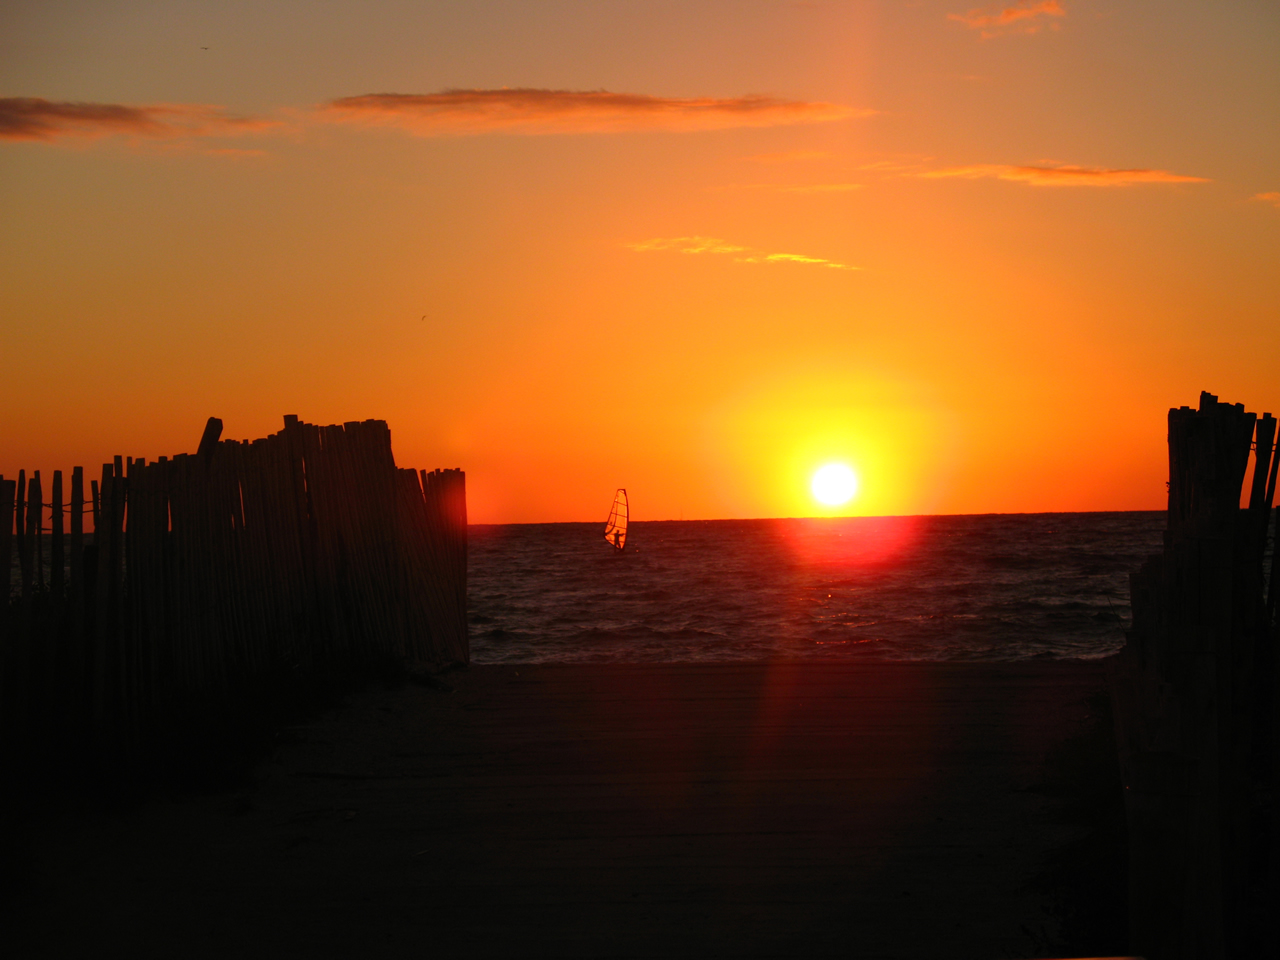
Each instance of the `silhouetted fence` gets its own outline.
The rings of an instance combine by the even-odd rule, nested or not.
[[[1149,558],[1131,580],[1133,625],[1113,672],[1117,735],[1129,817],[1131,950],[1154,960],[1274,957],[1280,955],[1276,911],[1280,898],[1280,820],[1277,816],[1277,748],[1280,744],[1276,560],[1267,543],[1277,478],[1276,423],[1202,393],[1199,411],[1184,407],[1170,411],[1168,525],[1162,554]],[[1240,506],[1252,447],[1254,466],[1245,509]]]
[[[0,611],[0,734],[9,751],[72,745],[106,758],[128,754],[159,730],[210,729],[299,675],[338,674],[393,661],[438,665],[467,661],[465,479],[461,470],[417,471],[395,467],[387,423],[373,420],[330,426],[306,424],[289,415],[281,432],[252,442],[219,441],[221,422],[211,418],[198,452],[154,461],[116,457],[85,490],[83,468],[74,468],[67,503],[61,471],[55,472],[47,498],[40,474],[0,480],[0,572],[8,600]],[[92,534],[83,529],[87,512],[93,513]]]

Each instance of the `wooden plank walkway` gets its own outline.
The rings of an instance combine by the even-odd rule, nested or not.
[[[1029,790],[1045,752],[1084,722],[1084,699],[1106,683],[1100,664],[1046,662],[1021,664],[804,664],[477,666],[445,676],[453,691],[418,686],[364,692],[342,710],[292,730],[253,788],[209,798],[155,801],[120,816],[47,815],[30,834],[37,875],[34,892],[12,903],[7,922],[24,956],[67,956],[117,945],[135,956],[371,957],[398,956],[999,958],[1036,956],[1054,929],[1040,896],[1026,887],[1043,855],[1071,838],[1044,797]]]

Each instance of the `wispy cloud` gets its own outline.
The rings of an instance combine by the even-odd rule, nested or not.
[[[784,262],[817,265],[840,270],[856,270],[860,268],[839,263],[820,258],[811,257],[802,255],[781,253],[774,253],[747,256],[740,258],[740,262],[757,263]]]
[[[1069,165],[1049,166],[1019,166],[986,164],[929,170],[918,173],[919,177],[972,179],[991,178],[1019,182],[1033,186],[1056,187],[1104,187],[1127,186],[1137,184],[1202,183],[1211,182],[1206,178],[1177,174],[1169,171],[1156,169],[1114,169],[1085,167]]]
[[[1249,199],[1258,201],[1270,204],[1280,209],[1280,191],[1274,192],[1258,193]]]
[[[728,254],[745,252],[748,248],[728,243],[722,239],[698,236],[657,238],[626,244],[629,248],[640,252],[659,251],[674,251],[691,254],[706,253]]]
[[[657,238],[626,244],[629,248],[640,252],[669,251],[690,254],[701,254],[705,253],[731,255],[736,262],[749,263],[791,263],[820,266],[826,268],[849,271],[861,268],[832,261],[827,259],[787,253],[769,253],[752,248],[727,242],[723,239],[698,236]]]
[[[208,137],[222,137],[257,132],[280,126],[280,122],[258,117],[235,116],[218,106],[194,104],[167,104],[133,105],[101,103],[49,101],[41,98],[20,97],[16,98],[0,98],[0,139],[53,142],[65,140],[118,136],[165,141],[174,141]]]
[[[698,131],[745,127],[762,127],[830,121],[872,115],[875,111],[824,102],[792,101],[753,95],[734,98],[669,98],[610,92],[504,88],[452,90],[429,94],[373,94],[335,99],[319,109],[322,119],[399,127],[419,136],[463,136],[494,133],[538,135],[643,131]]]
[[[1008,33],[1037,33],[1046,26],[1057,30],[1057,22],[1048,18],[1066,17],[1066,11],[1057,0],[1018,0],[1007,8],[1000,6],[972,8],[964,13],[953,13],[948,15],[948,19],[962,23],[970,29],[981,31],[981,36],[985,39]]]
[[[807,150],[795,150],[752,155],[742,158],[750,161],[767,164],[773,164],[824,160],[831,159],[833,155],[829,151]]]

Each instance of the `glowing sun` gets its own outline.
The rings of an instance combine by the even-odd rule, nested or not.
[[[854,497],[858,488],[858,478],[849,466],[839,463],[833,463],[822,466],[814,473],[811,483],[811,491],[816,500],[827,506],[838,506],[846,503]]]

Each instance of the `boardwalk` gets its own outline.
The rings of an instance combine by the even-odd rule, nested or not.
[[[916,664],[477,666],[446,676],[453,691],[417,686],[361,693],[348,708],[292,730],[253,788],[206,798],[153,802],[120,816],[49,815],[34,828],[37,887],[6,919],[29,955],[70,955],[85,944],[126,946],[134,956],[673,956],[1030,957],[1053,928],[1041,898],[1026,886],[1042,856],[1070,837],[1042,795],[1028,791],[1046,749],[1076,728],[1086,714],[1081,700],[1105,684],[1098,664]]]

